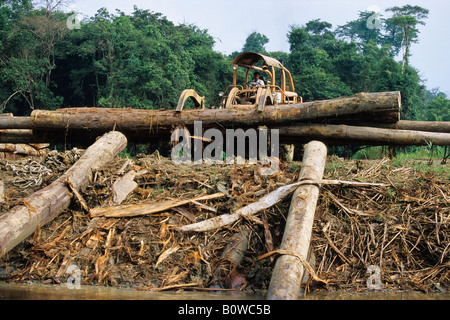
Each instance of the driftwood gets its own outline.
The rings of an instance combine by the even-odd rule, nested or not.
[[[276,261],[267,294],[268,300],[294,300],[298,298],[309,248],[315,211],[320,189],[318,186],[309,184],[298,187],[293,195],[280,248],[284,254],[279,257]],[[299,181],[304,179],[311,180],[321,180],[325,169],[327,149],[323,143],[316,141],[312,141],[304,146],[304,154],[301,171],[299,177]],[[309,270],[312,277],[316,276]]]
[[[427,145],[432,144],[445,146],[450,144],[450,133],[392,129],[342,125],[318,124],[295,124],[276,128],[279,129],[280,141],[287,141],[292,140],[298,143],[300,141],[308,141],[315,139],[329,143],[340,144],[368,144]]]
[[[92,171],[103,166],[113,159],[120,151],[124,149],[127,143],[126,137],[121,133],[116,131],[107,133],[91,146],[90,146],[76,163],[60,177],[51,184],[44,188],[23,199],[23,204],[14,207],[0,216],[0,257],[2,256],[33,233],[36,229],[46,224],[58,215],[63,210],[68,207],[72,199],[72,195],[68,187],[68,182],[76,190],[80,190],[88,183]]]
[[[315,185],[326,184],[356,186],[377,186],[384,187],[389,185],[378,183],[369,183],[338,180],[324,180],[321,179],[317,180],[304,180],[277,188],[277,189],[262,197],[257,201],[246,206],[238,210],[231,214],[225,214],[195,223],[176,228],[177,230],[185,232],[193,231],[200,232],[217,229],[235,222],[242,217],[246,217],[248,218],[265,209],[269,208],[283,200],[287,196],[296,190],[300,185]]]
[[[180,199],[162,201],[162,202],[153,203],[149,203],[127,204],[115,206],[105,207],[97,207],[90,210],[91,217],[96,217],[100,216],[109,217],[131,217],[135,216],[152,214],[157,212],[161,212],[176,207],[187,204],[193,200],[196,201],[208,200],[218,198],[225,196],[225,193],[214,193],[216,194],[199,196],[191,199],[186,199],[178,200]]]

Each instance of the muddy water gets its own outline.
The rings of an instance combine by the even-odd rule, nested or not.
[[[0,300],[14,300],[18,299],[23,300],[250,300],[259,300],[264,299],[264,295],[260,293],[252,294],[237,292],[200,292],[194,291],[172,292],[162,292],[140,291],[134,289],[81,285],[79,289],[69,289],[65,284],[57,285],[29,284],[9,284],[4,282],[0,282]]]
[[[172,292],[161,292],[139,291],[131,289],[91,286],[81,286],[80,289],[70,289],[65,285],[20,284],[9,284],[4,282],[0,282],[0,300],[265,300],[265,292],[250,293],[234,292],[202,292],[194,291]],[[382,292],[378,291],[374,292],[367,291],[356,293],[341,292],[325,293],[312,293],[299,297],[300,300],[450,300],[450,293],[438,294],[437,293],[427,294],[419,292]]]

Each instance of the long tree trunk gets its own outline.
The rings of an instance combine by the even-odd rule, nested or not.
[[[0,153],[8,153],[12,155],[16,155],[16,154],[29,156],[36,157],[43,156],[47,155],[47,154],[49,150],[46,147],[49,145],[39,145],[39,147],[35,147],[31,145],[27,144],[8,144],[0,143]]]
[[[282,255],[277,259],[267,293],[267,298],[271,300],[294,300],[298,298],[304,272],[304,267],[302,262],[296,255],[302,256],[305,261],[308,253],[312,231],[313,222],[319,193],[319,186],[312,184],[299,186],[293,195],[288,215],[281,245],[281,249],[292,254],[286,254]],[[302,167],[298,180],[305,180],[320,181],[323,176],[326,161],[327,149],[323,143],[316,141],[312,141],[305,145]]]
[[[29,117],[19,117],[7,116],[4,116],[0,117],[0,129],[32,129],[31,118]]]
[[[343,145],[347,144],[368,145],[372,144],[377,145],[429,145],[429,144],[446,146],[450,144],[450,133],[389,129],[381,128],[365,127],[342,125],[300,124],[280,127],[276,127],[279,131],[280,141],[287,142],[293,142],[300,143],[314,139],[326,142],[329,144],[334,144]]]
[[[400,121],[396,123],[389,124],[379,123],[354,123],[355,125],[321,124],[303,124],[299,123],[282,126],[270,127],[279,130],[280,143],[301,143],[316,139],[323,141],[331,145],[341,145],[345,144],[360,145],[426,145],[430,144],[437,145],[450,145],[450,122],[406,121]],[[87,145],[95,139],[102,132],[91,131],[73,130],[63,134],[53,131],[13,129],[0,130],[0,143],[69,143]],[[130,141],[147,143],[161,141],[170,141],[170,133],[148,133],[134,134],[126,134]]]
[[[42,137],[42,140],[40,137],[33,134],[33,130],[27,129],[0,129],[0,143],[39,143],[44,141]]]
[[[355,119],[373,119],[386,122],[395,122],[399,120],[401,100],[399,92],[384,92],[380,93],[360,93],[353,96],[334,99],[293,104],[287,104],[265,107],[264,111],[260,112],[255,108],[241,105],[226,109],[191,109],[178,112],[174,110],[156,110],[101,108],[69,108],[52,111],[44,110],[34,110],[31,115],[31,122],[34,129],[56,130],[80,129],[109,131],[114,129],[125,132],[150,132],[167,131],[178,125],[192,126],[195,121],[201,121],[204,127],[221,125],[226,127],[235,126],[247,127],[262,125],[290,123],[298,121],[310,121],[324,119],[333,119],[341,117]]]
[[[367,121],[341,121],[340,123],[334,122],[329,122],[329,124],[344,124],[354,126],[373,127],[390,129],[409,130],[421,131],[430,132],[435,132],[450,133],[450,121],[424,121],[402,120],[397,121],[399,122],[391,123],[376,122],[374,121],[371,122]]]
[[[71,201],[72,195],[68,185],[74,190],[77,191],[85,186],[88,182],[92,171],[103,166],[113,159],[120,151],[124,149],[127,143],[126,137],[120,132],[115,131],[107,133],[103,136],[87,149],[81,158],[64,174],[48,186],[36,192],[24,199],[22,205],[18,205],[7,212],[0,216],[0,258],[10,250],[33,233],[37,228],[44,225],[56,217],[60,212],[68,207]]]

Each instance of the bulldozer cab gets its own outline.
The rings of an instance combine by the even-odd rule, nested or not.
[[[259,110],[262,110],[266,104],[271,105],[281,103],[285,104],[290,103],[296,103],[301,101],[301,97],[296,94],[292,77],[289,71],[276,59],[258,53],[246,52],[239,55],[231,62],[234,70],[233,79],[233,84],[228,87],[222,95],[221,107],[227,108],[233,105],[257,105]],[[237,83],[239,68],[245,68],[245,76],[243,84]],[[255,73],[258,73],[262,82],[257,83],[253,77]]]

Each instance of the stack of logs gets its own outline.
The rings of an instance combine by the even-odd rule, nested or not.
[[[385,92],[380,93],[360,93],[353,96],[329,100],[283,105],[267,106],[261,113],[255,107],[239,106],[227,109],[191,109],[178,112],[174,110],[152,110],[89,108],[70,108],[53,111],[34,110],[29,117],[0,116],[0,143],[72,143],[85,144],[89,141],[93,143],[79,160],[62,176],[50,185],[26,198],[23,203],[0,216],[0,257],[64,210],[88,180],[91,170],[103,166],[125,148],[128,141],[153,142],[168,138],[177,126],[192,127],[195,121],[201,121],[203,128],[215,128],[222,130],[229,128],[257,128],[263,125],[269,129],[279,129],[280,143],[305,144],[302,165],[298,186],[287,191],[294,192],[287,219],[281,247],[277,252],[282,255],[277,259],[267,295],[267,299],[297,299],[305,267],[314,278],[313,272],[306,261],[309,247],[315,210],[324,171],[328,145],[364,144],[393,145],[450,145],[450,122],[417,122],[400,120],[400,92]],[[241,218],[243,210],[258,206],[253,204],[228,218]],[[180,232],[187,231],[181,227]]]
[[[170,140],[170,136],[176,126],[192,127],[195,121],[201,121],[204,130],[212,127],[222,130],[233,128],[256,128],[264,126],[270,129],[279,129],[280,143],[287,144],[291,143],[302,144],[314,139],[326,142],[329,145],[346,145],[350,144],[365,145],[449,145],[450,122],[436,122],[400,120],[401,97],[399,92],[382,92],[380,93],[360,93],[353,96],[320,101],[281,105],[268,106],[261,112],[251,106],[240,105],[227,109],[187,109],[180,112],[173,110],[148,110],[125,108],[66,108],[53,111],[43,110],[34,110],[29,117],[0,117],[0,143],[54,143],[91,144],[100,135],[109,131],[116,130],[125,134],[129,140],[139,143],[152,143]]]
[[[0,159],[14,159],[22,157],[33,156],[39,157],[40,156],[44,156],[48,153],[50,144],[48,143],[34,143],[28,138],[33,135],[32,130],[28,129],[0,129]],[[4,113],[0,115],[0,123],[5,123],[5,127],[16,126],[12,123],[18,117],[14,118],[12,113]]]

